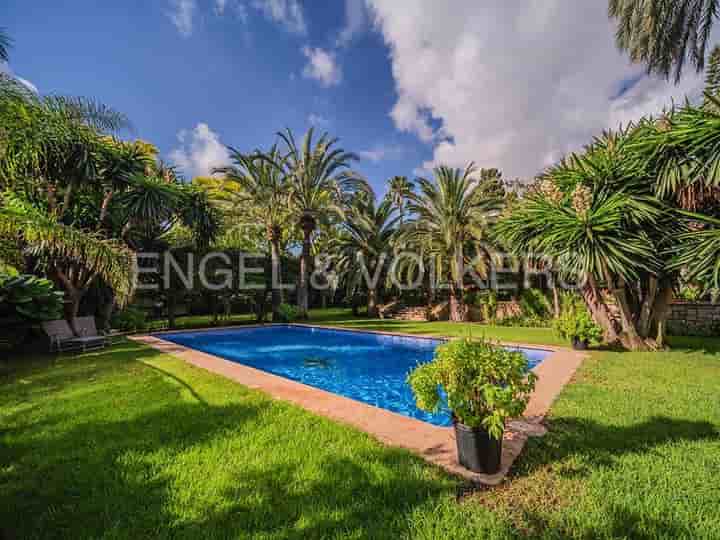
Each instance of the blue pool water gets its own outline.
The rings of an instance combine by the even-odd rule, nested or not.
[[[211,354],[340,395],[437,425],[446,426],[452,424],[447,410],[431,415],[416,408],[412,392],[406,381],[407,374],[418,364],[432,360],[435,348],[443,342],[433,339],[391,336],[369,333],[294,326],[270,326],[255,328],[162,334],[162,339]],[[528,358],[528,370],[540,363],[551,352],[537,349],[519,349]]]

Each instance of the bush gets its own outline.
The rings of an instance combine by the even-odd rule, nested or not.
[[[282,303],[278,308],[278,312],[280,316],[280,321],[273,321],[276,322],[283,322],[288,323],[297,320],[299,315],[299,311],[296,306],[290,305],[292,304]]]
[[[146,330],[148,327],[147,316],[146,312],[138,308],[130,307],[126,307],[126,308],[114,314],[111,319],[111,327],[118,330],[125,331],[133,331]]]
[[[554,321],[554,328],[560,337],[568,341],[578,340],[590,343],[597,343],[602,341],[603,333],[602,329],[595,323],[583,301],[579,299],[571,300],[565,299],[563,310],[559,318]]]
[[[544,319],[548,317],[552,310],[551,304],[544,292],[538,289],[525,289],[521,294],[519,302],[522,312],[525,317]]]
[[[536,374],[527,371],[527,360],[521,352],[508,350],[484,340],[474,341],[467,338],[453,341],[438,348],[433,361],[420,365],[409,374],[408,381],[415,395],[418,408],[430,412],[437,412],[444,404],[452,411],[457,421],[470,427],[483,427],[496,439],[501,439],[507,419],[522,415],[537,380]]]
[[[31,275],[21,274],[23,275],[0,274],[0,317],[14,319],[18,322],[26,321],[33,322],[46,321],[59,319],[62,315],[64,293],[55,290],[55,286],[50,280]]]

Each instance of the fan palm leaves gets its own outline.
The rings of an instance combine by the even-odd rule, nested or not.
[[[382,286],[392,260],[392,250],[397,230],[396,226],[400,217],[394,217],[393,201],[386,197],[378,206],[372,198],[358,198],[348,211],[346,220],[343,224],[343,233],[333,244],[333,251],[338,254],[336,265],[337,270],[343,277],[350,292],[357,290],[364,284],[368,292],[368,303],[367,308],[368,316],[373,317],[377,316],[378,289]]]
[[[224,188],[216,191],[216,197],[221,203],[235,207],[239,204],[251,203],[255,215],[251,217],[264,225],[266,235],[270,248],[272,279],[272,304],[273,320],[278,321],[282,319],[280,308],[282,301],[280,257],[281,253],[280,244],[283,231],[289,218],[289,184],[287,175],[283,167],[283,158],[275,144],[266,154],[259,151],[252,154],[244,154],[235,149],[230,148],[230,158],[234,165],[215,169],[214,173],[223,175]]]
[[[309,299],[309,289],[308,276],[311,260],[311,244],[312,236],[317,227],[318,220],[326,220],[344,215],[344,208],[352,194],[358,191],[372,192],[367,182],[351,169],[351,164],[358,159],[357,155],[337,147],[338,140],[324,133],[315,141],[313,128],[309,130],[303,138],[302,143],[298,145],[290,129],[278,134],[288,150],[283,162],[287,172],[289,184],[289,206],[303,234],[303,239],[298,292],[298,307],[301,318],[307,318]]]
[[[707,47],[712,27],[718,15],[719,0],[609,0],[609,16],[617,20],[616,42],[620,48],[628,53],[632,61],[645,64],[648,72],[667,77],[673,76],[677,83],[688,60],[698,72],[703,69]]]
[[[428,255],[436,259],[446,269],[445,274],[450,290],[450,311],[452,320],[461,320],[465,317],[463,299],[463,280],[469,253],[468,248],[470,244],[488,241],[489,228],[499,215],[502,205],[502,199],[488,194],[483,183],[475,178],[476,167],[471,163],[464,169],[457,169],[441,166],[434,169],[434,181],[423,178],[417,180],[417,192],[410,196],[408,209],[415,215],[413,221],[408,223],[403,237],[428,249]]]

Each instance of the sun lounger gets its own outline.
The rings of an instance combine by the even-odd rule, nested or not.
[[[98,335],[87,335],[75,336],[66,320],[56,320],[42,323],[42,327],[50,339],[51,343],[51,351],[60,352],[66,352],[74,350],[79,350],[84,351],[107,346],[108,342],[107,337]]]

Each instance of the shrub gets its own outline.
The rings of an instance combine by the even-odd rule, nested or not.
[[[502,319],[495,322],[495,325],[507,327],[535,327],[539,328],[544,327],[548,327],[552,324],[548,319],[535,316],[514,316]]]
[[[55,286],[50,280],[31,275],[22,275],[0,274],[0,316],[14,319],[18,322],[26,321],[33,322],[53,320],[62,317],[63,299],[63,293],[55,290]]]
[[[111,327],[118,330],[125,331],[131,331],[146,330],[148,327],[147,316],[146,312],[138,308],[132,307],[126,307],[126,308],[114,314],[111,319]]]
[[[535,374],[527,371],[527,360],[521,352],[508,350],[483,339],[475,341],[467,338],[453,341],[438,348],[432,361],[418,366],[408,375],[408,382],[413,390],[418,408],[430,412],[437,412],[444,404],[452,411],[456,420],[470,427],[483,427],[496,439],[501,439],[507,419],[522,415],[537,378]]]
[[[554,328],[560,337],[568,341],[578,340],[593,343],[601,342],[603,335],[603,331],[593,320],[587,308],[581,300],[577,299],[570,301],[564,302],[563,310],[559,318],[554,321]]]
[[[277,322],[284,322],[288,323],[297,320],[299,315],[299,311],[296,306],[290,305],[292,304],[282,303],[278,308],[278,312],[280,316],[281,320]]]
[[[527,317],[543,319],[548,317],[552,310],[551,304],[544,292],[538,289],[525,289],[521,294],[519,302],[523,315]]]

